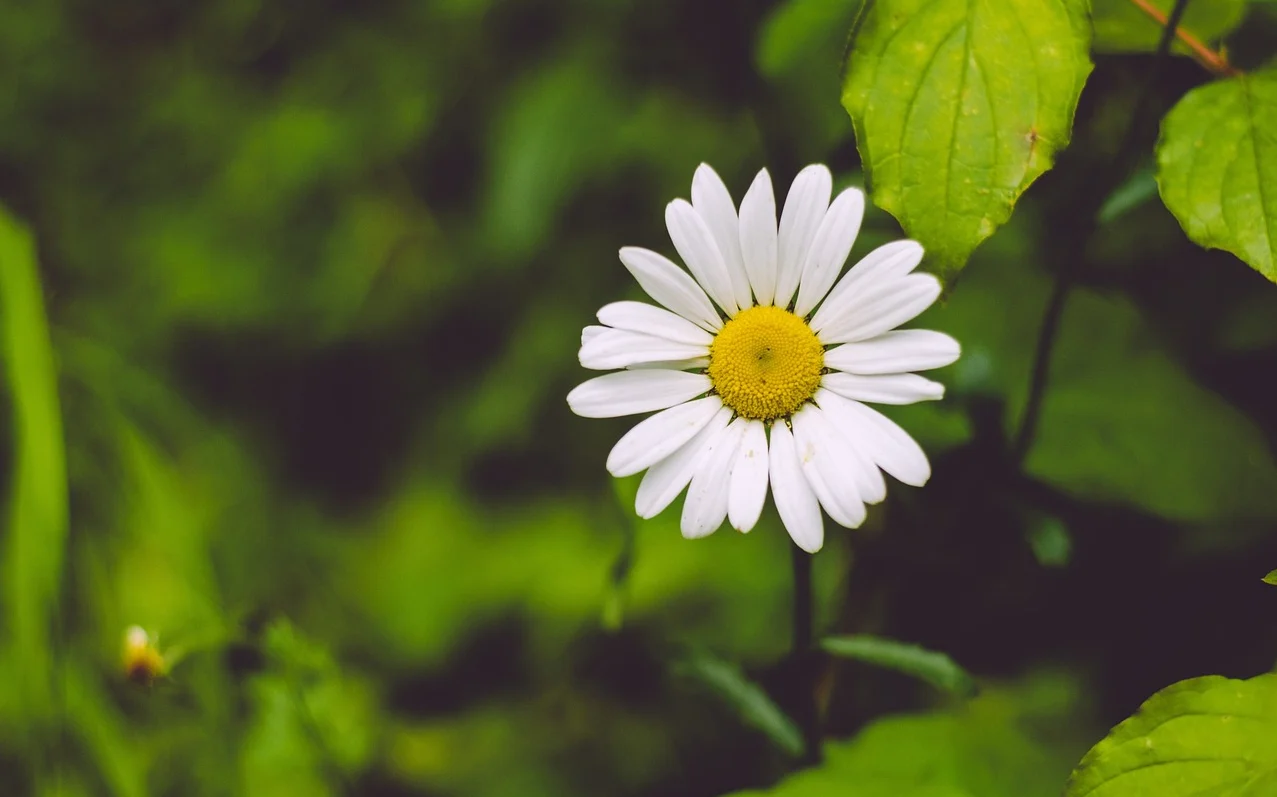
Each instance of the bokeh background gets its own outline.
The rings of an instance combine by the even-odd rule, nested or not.
[[[695,3],[618,0],[321,0],[306,3],[253,0],[13,0],[0,9],[0,258],[8,260],[6,367],[0,387],[0,470],[6,498],[0,712],[0,793],[88,795],[712,795],[772,784],[796,764],[686,665],[710,656],[738,664],[786,704],[791,595],[789,542],[770,508],[755,532],[682,541],[675,509],[646,523],[632,518],[633,479],[613,482],[602,461],[631,420],[589,421],[570,415],[563,396],[588,375],[575,363],[580,330],[604,302],[640,296],[615,255],[624,244],[673,253],[662,226],[664,203],[687,193],[697,163],[711,162],[738,198],[764,164],[782,191],[803,163],[828,162],[840,185],[863,185],[849,120],[839,104],[840,61],[856,2]],[[946,652],[978,677],[983,694],[970,703],[867,664],[825,661],[816,684],[831,740],[901,712],[978,719],[951,731],[1024,767],[1023,795],[1054,793],[1085,749],[1159,687],[1196,674],[1255,675],[1277,662],[1277,590],[1260,582],[1277,564],[1277,392],[1277,288],[1230,256],[1192,246],[1154,195],[1138,185],[1103,218],[1066,308],[1035,442],[1022,469],[1008,449],[1023,410],[1038,328],[1062,247],[1082,222],[1072,208],[1119,139],[1149,59],[1103,55],[1083,97],[1074,144],[920,324],[962,340],[964,359],[939,374],[950,394],[936,405],[888,409],[931,453],[936,475],[921,491],[899,485],[860,531],[830,528],[815,565],[818,630],[888,635]],[[126,628],[137,623],[156,640],[169,672],[150,686],[127,680],[120,658]],[[1207,76],[1188,59],[1172,59],[1156,86],[1162,109]],[[871,208],[852,258],[901,233],[889,215]],[[871,749],[877,762],[944,740],[900,731]],[[1277,29],[1271,10],[1252,8],[1236,58]],[[56,501],[64,479],[69,521],[32,510],[21,490]],[[38,287],[14,288],[28,234],[38,256]],[[47,340],[56,372],[56,395],[38,384]]]

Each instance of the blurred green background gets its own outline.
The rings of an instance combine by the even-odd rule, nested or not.
[[[0,794],[711,795],[774,784],[795,762],[677,664],[697,655],[736,661],[785,702],[790,621],[789,541],[771,509],[755,532],[681,540],[675,509],[650,522],[632,518],[633,479],[614,483],[602,468],[608,449],[633,420],[587,421],[570,415],[563,396],[587,375],[575,363],[580,329],[603,303],[640,295],[615,256],[624,244],[673,253],[661,224],[664,202],[687,193],[697,163],[711,162],[738,198],[764,164],[782,191],[803,163],[828,162],[842,185],[862,184],[850,123],[838,103],[840,64],[855,2],[638,3],[627,0],[318,0],[310,3],[255,0],[12,0],[0,19],[0,312],[0,446],[5,505],[0,673]],[[1073,146],[978,254],[945,301],[918,321],[963,341],[944,402],[892,411],[932,456],[936,476],[922,491],[894,484],[891,500],[854,533],[834,527],[815,565],[819,629],[888,635],[948,652],[981,680],[983,696],[965,704],[892,672],[828,661],[817,682],[831,740],[831,768],[1016,771],[1015,795],[1054,794],[1086,748],[1160,686],[1206,672],[1249,677],[1277,661],[1277,591],[1259,581],[1277,562],[1276,288],[1230,256],[1193,247],[1154,195],[1111,220],[1094,242],[1066,312],[1036,442],[1023,472],[1012,464],[1006,442],[1019,419],[1055,252],[1077,224],[1068,202],[1105,156],[1146,64],[1140,55],[1101,58],[1084,96]],[[156,639],[170,673],[149,687],[126,680],[120,656],[126,627],[138,624]],[[900,233],[889,215],[871,209],[852,258]],[[1206,76],[1178,58],[1160,85],[1164,106]],[[835,777],[802,793],[845,793]]]

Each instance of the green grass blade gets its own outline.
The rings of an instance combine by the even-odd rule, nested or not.
[[[57,389],[56,369],[44,308],[33,241],[27,229],[0,208],[0,352],[12,411],[13,447],[10,472],[7,541],[3,566],[5,599],[16,682],[12,686],[29,713],[44,714],[50,707],[51,620],[55,616],[68,520],[64,442]]]

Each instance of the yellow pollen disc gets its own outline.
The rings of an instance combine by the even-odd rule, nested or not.
[[[821,380],[824,349],[816,335],[803,320],[784,309],[771,306],[759,306],[744,310],[726,323],[711,344],[708,374],[723,403],[739,415],[749,419],[768,420],[793,414],[813,395]]]

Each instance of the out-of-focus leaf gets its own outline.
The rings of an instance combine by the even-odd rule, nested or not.
[[[52,658],[50,634],[52,616],[57,610],[68,518],[65,456],[56,367],[45,314],[34,243],[30,232],[0,208],[0,358],[5,362],[5,378],[13,410],[14,449],[8,487],[9,502],[3,579],[10,648],[7,654],[17,661],[15,690],[29,711],[40,715],[49,709]]]
[[[606,161],[615,140],[611,129],[619,123],[620,107],[592,51],[573,54],[529,76],[516,87],[510,104],[499,123],[494,141],[489,198],[484,221],[489,244],[501,255],[513,257],[525,255],[540,244],[571,194],[595,165]]]
[[[75,720],[75,727],[93,758],[102,777],[110,786],[112,794],[121,797],[142,797],[148,793],[144,760],[135,735],[129,733],[125,721],[110,704],[91,674],[76,667],[66,670],[64,683],[67,711]]]
[[[734,708],[745,723],[763,732],[779,747],[792,755],[801,755],[804,748],[802,733],[794,721],[782,711],[760,686],[752,681],[735,665],[701,651],[678,663],[675,672],[705,685]]]
[[[821,647],[831,655],[859,660],[912,675],[926,681],[939,688],[959,695],[970,696],[976,693],[976,684],[970,675],[946,654],[928,650],[916,645],[868,635],[826,637],[821,642]]]
[[[1068,143],[1077,101],[1089,71],[1087,5],[1076,0],[1045,4],[1028,0],[994,0],[976,5],[959,0],[875,0],[864,9],[853,34],[842,100],[854,123],[857,142],[874,202],[897,217],[907,233],[926,247],[932,269],[951,279],[964,265],[974,248],[1009,218],[1018,196],[1052,164],[1053,155]]]
[[[1266,575],[1263,579],[1264,582],[1273,585],[1277,585],[1277,570],[1273,570]]]
[[[208,516],[207,497],[200,495],[159,448],[143,438],[137,428],[122,420],[119,425],[119,440],[127,482],[121,488],[125,527],[121,536],[129,542],[111,568],[112,591],[119,613],[110,627],[121,629],[133,623],[160,633],[161,639],[186,645],[196,640],[222,636],[224,620],[214,577],[209,567],[207,539]]]
[[[827,57],[831,82],[846,44],[846,34],[863,4],[863,0],[789,0],[778,5],[763,24],[757,50],[757,63],[762,73],[769,77],[776,77],[793,70],[816,51]]]
[[[1019,719],[1004,706],[1000,695],[973,701],[955,712],[891,717],[875,721],[851,741],[826,744],[824,764],[785,779],[771,789],[738,793],[735,797],[824,797],[835,793],[861,797],[1057,797],[1069,764],[1019,728]]]
[[[1075,287],[1064,311],[1037,433],[1026,463],[1029,472],[1084,500],[1113,501],[1138,506],[1177,521],[1214,522],[1277,517],[1277,467],[1260,431],[1247,417],[1216,394],[1197,385],[1127,299]],[[963,277],[962,288],[943,306],[934,308],[919,318],[918,326],[944,330],[962,342],[965,354],[953,368],[950,383],[955,394],[995,395],[1007,401],[1007,433],[1017,428],[1023,408],[1033,348],[1050,285],[1039,272],[1016,260],[983,260]]]
[[[851,135],[844,112],[826,99],[837,89],[847,46],[847,35],[864,0],[788,0],[775,6],[760,27],[755,57],[758,70],[772,85],[766,99],[771,106],[754,118],[765,130],[776,124],[776,135],[793,135],[784,131],[802,131],[794,139],[795,157],[819,159],[824,153],[847,146]],[[773,170],[773,175],[778,164],[768,164]],[[777,116],[785,120],[782,126]]]
[[[1188,93],[1165,117],[1157,148],[1158,178],[1162,199],[1194,242],[1208,248],[1219,248],[1233,253],[1266,277],[1277,283],[1277,189],[1277,88],[1277,70],[1271,69],[1205,85]]]
[[[1109,196],[1099,210],[1098,217],[1101,224],[1107,224],[1119,218],[1157,195],[1157,185],[1152,168],[1141,168],[1132,175]]]
[[[273,795],[278,793],[326,795],[338,790],[368,761],[373,749],[375,712],[371,689],[340,671],[325,648],[302,635],[290,622],[279,620],[270,623],[263,636],[262,647],[270,666],[251,683],[256,716],[246,739],[243,762],[247,794]]]
[[[1179,682],[1151,696],[1135,715],[1118,725],[1081,760],[1069,781],[1064,797],[1124,797],[1128,795],[1157,795],[1161,797],[1187,797],[1210,794],[1214,797],[1262,797],[1277,793],[1277,674],[1267,674],[1243,681],[1213,675]]]
[[[1150,52],[1156,49],[1164,26],[1143,10],[1132,0],[1092,0],[1091,8],[1094,31],[1094,47],[1097,52]],[[1189,3],[1178,28],[1203,41],[1216,40],[1234,29],[1241,21],[1246,5],[1245,0],[1195,0]],[[1139,0],[1157,8],[1166,19],[1175,4],[1174,0]],[[1173,52],[1186,53],[1189,49],[1178,40],[1172,48]]]
[[[1067,527],[1060,518],[1052,516],[1038,516],[1033,518],[1025,536],[1039,564],[1045,567],[1062,567],[1068,564],[1072,551],[1072,541]]]

